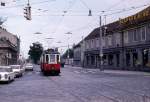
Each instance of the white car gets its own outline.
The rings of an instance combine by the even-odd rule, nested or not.
[[[21,68],[21,65],[10,65],[10,66],[15,74],[15,77],[21,77],[22,76],[24,71],[23,72],[23,68]]]
[[[12,68],[9,66],[0,66],[0,81],[3,82],[9,82],[14,80],[15,76],[15,74],[13,72]]]
[[[31,63],[27,63],[25,66],[25,70],[28,71],[33,71],[33,65]]]

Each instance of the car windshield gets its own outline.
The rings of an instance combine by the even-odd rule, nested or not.
[[[0,72],[11,72],[13,70],[10,68],[0,68]]]
[[[28,64],[25,66],[32,66],[32,64]]]
[[[20,69],[20,66],[11,66],[12,69]]]

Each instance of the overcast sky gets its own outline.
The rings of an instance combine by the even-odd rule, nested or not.
[[[26,5],[28,0],[0,0],[2,2],[6,2],[6,6],[2,7],[0,7],[0,14],[3,18],[7,18],[7,20],[4,24],[3,27],[4,27],[10,32],[16,35],[20,36],[21,40],[21,55],[22,53],[25,57],[29,56],[27,55],[29,48],[29,46],[34,42],[38,41],[42,43],[45,48],[50,47],[58,47],[61,52],[65,51],[67,48],[68,43],[71,45],[75,43],[76,45],[80,40],[81,42],[82,37],[86,37],[93,29],[99,26],[99,15],[103,15],[107,14],[106,18],[105,20],[103,16],[103,22],[109,23],[119,19],[119,18],[123,18],[136,13],[137,12],[145,8],[149,5],[150,5],[150,1],[148,0],[30,0],[30,2],[32,9],[32,19],[33,20],[29,21],[24,18],[23,9]],[[92,16],[88,16],[88,11],[91,10],[92,12]],[[37,32],[43,33],[39,35],[33,34]],[[70,32],[73,34],[64,34],[68,32]],[[136,8],[137,9],[128,10],[132,8]],[[54,38],[52,39],[45,39],[47,38]],[[122,11],[121,13],[117,13],[115,12],[119,12]],[[108,15],[108,14],[112,14],[113,15]],[[104,11],[106,12],[101,12]]]

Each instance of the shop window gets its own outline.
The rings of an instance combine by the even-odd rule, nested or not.
[[[148,62],[148,51],[149,50],[145,49],[143,51],[143,65],[146,66],[147,66]]]
[[[126,66],[130,66],[130,54],[128,52],[126,55]]]
[[[117,65],[115,66],[119,67],[120,61],[120,54],[116,54],[116,57]]]
[[[137,64],[138,60],[138,54],[137,53],[133,53],[133,66],[136,66],[138,63]]]
[[[108,58],[108,63],[109,65],[113,65],[113,55],[109,55]]]
[[[95,64],[95,60],[94,56],[91,56],[91,64],[94,65]]]

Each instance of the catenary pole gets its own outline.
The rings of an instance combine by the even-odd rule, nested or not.
[[[100,60],[100,64],[99,68],[100,66],[100,71],[103,71],[103,52],[102,39],[102,17],[100,15],[99,21],[100,19],[99,26],[100,24],[99,31],[99,37],[100,35],[99,40],[99,55]]]

